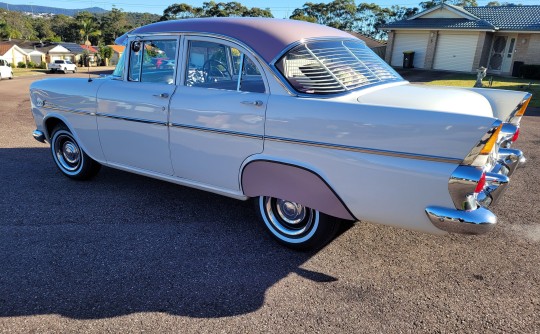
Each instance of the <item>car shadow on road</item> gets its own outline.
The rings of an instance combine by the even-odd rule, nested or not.
[[[276,244],[258,223],[252,204],[103,167],[95,179],[87,182],[73,181],[61,175],[54,165],[47,148],[0,149],[1,170],[0,201],[0,317],[54,314],[80,319],[91,319],[120,316],[136,312],[165,312],[170,314],[204,318],[231,316],[255,311],[263,305],[266,291],[292,272],[320,284],[335,281],[334,277],[300,268],[314,253],[293,252]]]

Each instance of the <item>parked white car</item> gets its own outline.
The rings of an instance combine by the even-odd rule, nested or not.
[[[49,64],[48,67],[51,73],[54,73],[58,71],[64,72],[66,74],[67,72],[71,72],[75,73],[77,70],[77,65],[72,62],[68,60],[55,60],[55,61]]]
[[[496,216],[487,208],[499,198],[509,181],[509,177],[524,158],[521,151],[510,148],[518,137],[520,120],[530,99],[528,93],[488,89],[462,89],[413,85],[402,78],[359,40],[344,32],[327,27],[299,21],[255,18],[209,18],[161,22],[136,29],[116,40],[128,47],[113,75],[105,78],[40,80],[30,87],[32,110],[36,122],[35,139],[50,142],[53,160],[63,174],[74,179],[88,179],[95,175],[103,165],[243,200],[255,199],[262,223],[276,240],[292,248],[305,249],[322,247],[336,234],[340,220],[363,220],[437,234],[451,232],[479,234],[486,232],[496,224]],[[156,66],[165,62],[171,66]]]
[[[13,73],[12,68],[6,58],[0,57],[0,80],[5,79],[5,78],[12,79],[13,77]]]

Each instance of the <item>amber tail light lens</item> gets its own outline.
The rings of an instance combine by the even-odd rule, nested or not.
[[[494,146],[498,139],[498,137],[502,127],[502,124],[500,124],[491,136],[485,145],[480,152],[481,155],[488,155],[492,150]]]
[[[523,116],[532,97],[531,95],[522,105],[521,107],[515,115],[516,116],[518,117]]]

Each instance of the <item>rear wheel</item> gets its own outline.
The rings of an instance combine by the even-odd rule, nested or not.
[[[73,73],[76,73],[77,72],[77,68],[75,67],[74,66]]]
[[[257,210],[268,231],[280,243],[290,248],[298,250],[315,250],[321,248],[331,241],[338,231],[339,227],[338,219],[327,215],[318,211],[295,202],[270,197],[262,196],[257,199]]]
[[[92,159],[82,150],[72,134],[64,125],[59,125],[52,130],[51,143],[51,151],[55,162],[57,166],[64,175],[73,179],[84,180],[89,179],[96,175],[99,171],[102,165]]]

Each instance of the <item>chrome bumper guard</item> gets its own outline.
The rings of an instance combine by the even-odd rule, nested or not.
[[[34,138],[35,139],[40,142],[44,143],[45,141],[45,136],[43,132],[38,130],[34,130],[32,134]]]
[[[441,207],[435,206],[426,208],[426,213],[431,222],[438,228],[451,233],[474,234],[482,234],[491,230],[497,224],[497,217],[487,208],[496,203],[506,188],[510,180],[509,176],[513,174],[518,166],[522,165],[527,161],[520,150],[512,149],[504,149],[500,148],[497,162],[490,172],[486,172],[486,183],[482,191],[476,195],[476,199],[473,194],[467,196],[473,205],[469,206],[476,208],[467,210]],[[462,171],[457,172],[458,176]]]
[[[474,210],[459,210],[440,207],[426,207],[426,212],[433,225],[440,229],[451,233],[472,234],[482,234],[491,230],[497,224],[497,217],[489,210],[483,207],[480,207]]]

